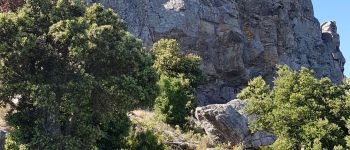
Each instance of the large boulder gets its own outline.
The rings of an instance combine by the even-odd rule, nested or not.
[[[248,126],[248,118],[251,117],[244,114],[243,109],[246,103],[240,100],[233,100],[226,104],[215,104],[197,108],[195,114],[196,117],[199,121],[201,126],[205,131],[210,139],[212,144],[229,144],[233,146],[241,146],[244,148],[257,148],[261,146],[265,146],[273,144],[277,137],[270,133],[264,132],[250,133]]]
[[[173,38],[179,41],[184,52],[191,52],[200,55],[203,59],[202,69],[208,77],[206,82],[198,89],[198,104],[204,106],[209,104],[226,103],[230,100],[234,99],[237,93],[246,86],[249,80],[257,76],[262,76],[272,84],[276,64],[285,64],[296,70],[305,67],[313,69],[318,77],[326,76],[336,83],[342,82],[345,61],[340,51],[336,30],[328,31],[332,34],[322,34],[319,21],[314,17],[312,0],[85,0],[89,3],[98,2],[118,12],[128,25],[130,32],[144,41],[145,47],[150,48],[154,42],[162,38]]]

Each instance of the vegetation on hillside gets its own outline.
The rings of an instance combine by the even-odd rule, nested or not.
[[[153,63],[151,57],[142,47],[141,41],[133,37],[127,30],[125,23],[110,9],[105,9],[99,4],[95,4],[90,7],[85,6],[85,2],[78,0],[27,0],[25,5],[16,12],[0,13],[0,78],[1,82],[0,91],[1,104],[12,106],[6,117],[7,122],[13,129],[10,133],[11,139],[19,145],[23,145],[29,149],[89,149],[109,147],[116,148],[121,145],[116,142],[129,128],[126,112],[140,105],[151,104],[157,95],[158,90],[156,84],[158,79],[156,72],[152,67]],[[18,98],[18,103],[12,100]]]
[[[162,39],[155,43],[153,47],[153,51],[155,56],[155,60],[154,67],[160,75],[170,77],[174,77],[178,78],[183,76],[184,78],[189,80],[191,86],[196,87],[204,80],[204,76],[202,71],[199,67],[202,59],[197,55],[191,53],[185,54],[181,51],[180,44],[174,39]]]
[[[138,132],[129,130],[132,124],[126,115],[128,111],[141,107],[153,107],[155,99],[156,103],[155,108],[162,121],[183,127],[189,123],[187,119],[193,114],[195,95],[195,89],[202,80],[203,76],[198,67],[200,63],[200,57],[191,54],[187,55],[181,53],[179,45],[173,40],[162,40],[155,45],[154,50],[155,63],[150,52],[143,49],[141,41],[133,37],[127,30],[126,26],[119,16],[110,9],[104,9],[99,3],[88,7],[82,0],[27,0],[23,7],[16,10],[22,3],[15,6],[13,1],[4,1],[2,6],[6,12],[0,14],[0,79],[2,83],[0,87],[0,93],[1,105],[10,107],[5,118],[11,129],[7,139],[7,148],[16,149],[114,149],[127,148],[136,149],[153,145],[161,149],[166,148],[156,134],[152,135],[148,129]]]
[[[127,32],[127,26],[116,13],[98,4],[87,6],[83,0],[26,0],[26,4],[21,0],[3,0],[0,4],[0,36],[0,105],[7,109],[2,110],[1,115],[6,115],[6,121],[11,128],[6,140],[7,149],[116,149],[170,149],[169,145],[194,149],[205,149],[208,144],[208,138],[200,131],[191,131],[195,128],[191,120],[196,105],[196,89],[205,78],[199,67],[201,59],[198,55],[182,53],[179,43],[172,39],[163,39],[155,43],[152,52],[147,51],[142,47],[142,42]],[[328,78],[317,79],[311,70],[303,68],[299,71],[294,71],[285,66],[279,66],[271,88],[261,76],[250,81],[247,87],[237,97],[247,101],[246,114],[254,116],[250,121],[250,131],[268,131],[277,135],[279,139],[269,148],[279,150],[308,149],[343,149],[350,148],[350,82],[346,81],[340,85],[333,84]],[[144,107],[154,109],[154,112],[132,110]]]
[[[298,73],[285,66],[278,66],[277,76],[274,80],[274,85],[271,89],[266,82],[260,77],[251,80],[248,86],[238,96],[238,98],[246,100],[248,104],[244,111],[248,114],[255,115],[254,119],[250,120],[250,129],[253,131],[268,131],[277,135],[278,139],[271,148],[278,150],[309,149],[344,149],[350,147],[349,133],[350,121],[350,84],[337,85],[333,84],[328,78],[316,79],[312,70],[302,68]]]
[[[156,99],[154,108],[158,118],[163,121],[174,126],[177,125],[184,129],[189,127],[188,124],[188,118],[192,116],[195,108],[195,90],[200,83],[204,78],[202,72],[199,68],[201,57],[191,54],[185,54],[181,53],[180,46],[175,40],[169,40],[163,39],[154,44],[153,50],[155,54],[155,60],[154,67],[160,75],[160,80],[158,83],[160,90],[160,95]]]
[[[179,126],[173,126],[163,122],[155,117],[157,115],[151,111],[140,110],[136,110],[131,112],[131,121],[134,125],[134,132],[139,132],[152,131],[161,141],[167,145],[165,149],[177,149],[200,150],[205,150],[209,144],[209,139],[202,130],[194,130],[186,131],[182,130]]]

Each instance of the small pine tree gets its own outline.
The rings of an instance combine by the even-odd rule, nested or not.
[[[157,97],[155,101],[155,111],[159,119],[163,121],[172,125],[178,125],[181,127],[185,127],[187,122],[187,118],[192,114],[194,101],[194,88],[190,86],[189,80],[182,77],[176,78],[171,78],[166,76],[162,76],[159,82],[160,92],[161,90],[160,96]]]
[[[185,76],[183,77],[190,80],[191,87],[192,85],[195,89],[205,78],[202,71],[199,67],[201,62],[201,58],[198,56],[194,54],[183,54],[181,51],[180,46],[175,39],[162,39],[157,42],[153,45],[153,50],[155,54],[155,62],[153,66],[157,71],[159,74],[164,75],[170,77],[174,77]]]
[[[187,118],[193,114],[193,110],[195,105],[195,89],[200,83],[204,78],[203,74],[199,68],[200,62],[201,61],[200,57],[195,55],[191,54],[186,55],[181,53],[179,44],[174,40],[167,40],[163,39],[154,44],[153,48],[155,55],[155,62],[153,66],[162,77],[158,83],[160,90],[160,95],[156,99],[154,108],[157,115],[160,119],[172,125],[178,125],[183,128],[186,128]]]

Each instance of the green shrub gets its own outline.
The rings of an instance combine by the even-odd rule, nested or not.
[[[155,61],[153,66],[157,71],[161,75],[172,77],[178,77],[182,76],[189,80],[191,86],[195,88],[205,79],[205,77],[199,67],[202,59],[198,56],[194,54],[184,54],[182,53],[179,45],[176,40],[172,39],[162,39],[157,42],[153,45],[153,50],[155,54]]]
[[[191,54],[185,54],[181,53],[180,49],[180,45],[174,40],[163,39],[154,44],[153,48],[155,55],[155,62],[153,66],[157,71],[160,74],[161,78],[158,83],[160,91],[160,95],[156,98],[154,107],[157,115],[161,120],[165,122],[174,126],[179,125],[182,129],[186,128],[188,122],[187,118],[191,116],[195,107],[195,90],[200,83],[204,80],[204,76],[202,72],[199,68],[201,57]]]
[[[278,139],[272,146],[275,150],[286,150],[299,149],[303,147],[307,150],[310,149],[329,149],[345,147],[350,148],[345,142],[349,139],[350,97],[349,85],[346,83],[342,85],[335,85],[327,78],[319,79],[315,78],[314,72],[308,69],[303,68],[298,72],[292,70],[286,66],[278,66],[277,76],[274,80],[274,85],[271,90],[264,80],[260,77],[253,79],[243,91],[237,97],[247,101],[246,113],[252,115],[258,116],[250,120],[250,128],[253,132],[258,131],[268,131],[277,135]]]
[[[130,127],[131,126],[131,122],[126,114],[117,114],[115,118],[109,122],[106,126],[102,126],[101,130],[103,131],[102,138],[97,141],[97,148],[99,148],[101,150],[112,150],[125,148],[126,144],[127,144],[125,138],[126,137],[128,136]]]
[[[11,134],[7,134],[9,135],[6,135],[5,144],[5,150],[26,150],[28,149],[24,146],[26,145],[22,145],[13,140],[13,136]]]
[[[187,119],[192,113],[194,100],[194,89],[191,87],[188,79],[180,78],[174,78],[162,76],[159,82],[159,87],[161,92],[159,97],[156,98],[155,103],[155,111],[158,118],[163,121],[169,124],[174,125],[178,125],[183,128],[186,127]]]
[[[147,130],[143,131],[138,131],[132,132],[128,138],[128,149],[133,150],[163,150],[167,149],[166,145],[163,142],[160,137],[154,134],[153,133],[151,130]]]
[[[337,145],[339,146],[335,146],[333,150],[346,150],[343,146]]]
[[[9,125],[15,129],[11,132],[14,141],[19,144],[24,144],[30,149],[95,149],[98,143],[102,145],[116,145],[115,140],[120,139],[118,130],[126,128],[126,124],[116,121],[118,114],[125,113],[141,105],[151,105],[158,94],[156,83],[158,79],[151,55],[143,49],[142,42],[127,32],[126,24],[122,20],[112,9],[106,9],[100,4],[94,4],[88,7],[83,0],[27,0],[25,5],[16,12],[0,13],[0,100],[0,106],[11,105],[11,109],[6,118]],[[12,98],[18,98],[18,104],[13,104]],[[108,131],[116,135],[108,135]]]

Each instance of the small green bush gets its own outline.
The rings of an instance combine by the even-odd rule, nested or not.
[[[141,131],[137,132],[137,131],[131,133],[129,137],[128,138],[128,149],[131,150],[163,150],[167,149],[166,145],[163,142],[160,137],[154,134],[153,133],[151,130],[144,130],[146,131]]]
[[[160,95],[156,98],[154,107],[157,115],[159,119],[173,126],[178,125],[183,129],[187,126],[188,122],[188,118],[193,114],[193,110],[195,107],[195,90],[198,86],[204,79],[204,76],[202,72],[199,68],[201,58],[193,54],[183,54],[180,49],[180,45],[175,40],[171,39],[163,39],[154,44],[153,49],[155,56],[155,62],[153,66],[161,77],[160,81],[158,83],[160,91]]]
[[[121,114],[117,114],[115,118],[116,119],[111,120],[106,126],[102,126],[101,129],[103,132],[102,138],[101,139],[97,141],[97,147],[102,150],[110,150],[121,149],[125,147],[126,146],[126,142],[125,137],[127,137],[129,133],[130,132],[128,132],[131,125],[131,122],[128,117],[125,113]]]
[[[188,79],[180,78],[173,78],[162,76],[159,82],[159,87],[161,92],[160,96],[156,98],[155,103],[155,111],[157,116],[160,120],[172,125],[178,125],[183,128],[187,125],[187,117],[191,115],[193,109],[194,97],[193,92],[194,94],[194,89],[191,87]]]
[[[155,56],[155,61],[153,67],[157,70],[158,74],[163,75],[170,77],[176,77],[183,76],[190,81],[190,85],[195,88],[202,82],[205,78],[202,71],[199,67],[202,61],[201,57],[191,53],[187,54],[182,53],[179,45],[176,40],[172,39],[162,39],[153,45],[153,49]]]
[[[13,140],[13,136],[10,134],[9,133],[6,137],[5,142],[5,149],[8,150],[26,150],[28,149],[24,146],[26,145],[22,145],[18,143]]]

